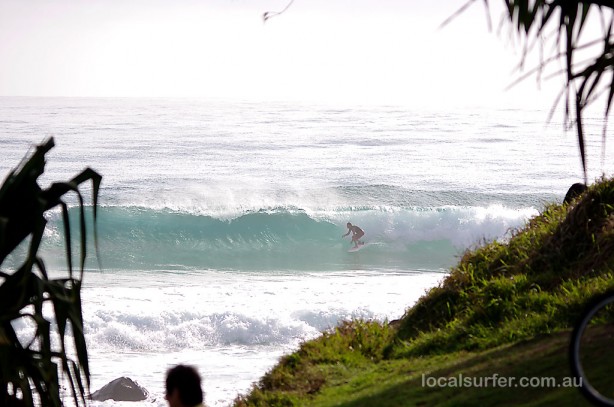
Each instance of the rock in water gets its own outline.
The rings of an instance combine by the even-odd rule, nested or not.
[[[139,385],[128,377],[122,377],[112,381],[91,395],[91,399],[97,401],[104,401],[110,399],[116,401],[141,401],[146,399],[149,394],[147,390]]]

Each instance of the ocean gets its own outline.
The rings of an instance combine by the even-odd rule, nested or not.
[[[398,318],[429,289],[440,283],[465,250],[496,239],[503,241],[551,202],[561,202],[570,185],[583,180],[574,132],[565,133],[559,118],[547,123],[549,105],[542,111],[523,109],[413,109],[394,106],[332,106],[291,103],[259,103],[187,99],[0,98],[0,176],[5,177],[34,145],[51,136],[56,140],[40,184],[69,179],[88,165],[103,175],[98,228],[100,259],[90,249],[82,296],[93,392],[117,377],[128,376],[150,391],[150,399],[140,403],[92,402],[93,406],[164,406],[164,372],[175,363],[196,365],[203,377],[207,406],[228,406],[238,393],[244,393],[283,355],[345,319],[358,318],[390,321]],[[51,211],[41,255],[56,276],[66,271],[60,213]],[[612,170],[600,164],[602,120],[588,118],[589,181]],[[363,228],[367,247],[350,254],[350,237],[342,238],[348,221]],[[9,270],[19,262],[17,255],[1,267]],[[16,326],[23,337],[32,328],[25,325]],[[74,207],[75,196],[66,199]]]

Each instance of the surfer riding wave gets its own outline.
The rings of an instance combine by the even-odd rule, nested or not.
[[[348,222],[347,225],[348,231],[346,234],[342,235],[342,238],[348,236],[351,232],[352,234],[352,241],[355,245],[354,248],[356,248],[360,245],[362,245],[365,243],[362,241],[360,241],[360,238],[364,236],[364,231],[359,227]]]

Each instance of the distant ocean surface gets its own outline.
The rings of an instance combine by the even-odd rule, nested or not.
[[[201,371],[208,406],[228,406],[237,394],[246,392],[281,356],[343,320],[353,318],[394,320],[429,289],[438,284],[466,249],[494,239],[503,240],[549,203],[561,201],[570,185],[583,180],[574,133],[565,134],[559,119],[547,124],[547,105],[544,111],[491,109],[434,111],[389,107],[334,107],[277,103],[264,104],[178,99],[0,98],[0,176],[5,177],[34,145],[53,135],[55,140],[41,184],[68,179],[89,165],[103,175],[99,224],[100,270],[93,252],[88,260],[82,296],[92,378],[92,392],[121,375],[134,379],[150,391],[150,400],[141,403],[95,402],[94,406],[164,406],[164,372],[175,363],[193,364]],[[50,213],[42,256],[59,276],[65,266],[60,213]],[[601,120],[587,120],[590,180],[611,169],[599,167]],[[347,221],[362,227],[369,245],[357,253],[348,253],[350,238],[342,239]],[[13,268],[19,259],[13,257],[3,268]],[[27,336],[28,326],[19,326],[20,332]]]

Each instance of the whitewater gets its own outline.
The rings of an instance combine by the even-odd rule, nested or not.
[[[98,222],[99,258],[90,249],[82,294],[86,336],[92,373],[92,391],[121,376],[130,377],[149,390],[150,398],[142,403],[92,402],[94,406],[164,406],[164,372],[177,362],[195,365],[202,375],[208,406],[228,406],[238,393],[244,393],[283,355],[345,319],[360,318],[390,321],[398,318],[430,288],[438,285],[466,250],[492,240],[503,241],[551,202],[560,202],[570,185],[583,179],[574,134],[565,134],[559,121],[547,124],[548,110],[494,109],[419,110],[393,106],[321,106],[292,103],[257,103],[187,99],[0,98],[0,176],[5,177],[33,145],[53,135],[57,146],[49,153],[42,185],[69,179],[88,165],[103,175]],[[40,254],[56,276],[66,270],[60,213],[51,211]],[[363,228],[368,247],[351,254],[349,238],[342,239],[347,221]],[[588,152],[599,158],[601,128],[599,119],[587,121]],[[589,180],[611,169],[592,165]],[[9,270],[20,262],[17,254],[1,267]],[[72,217],[76,220],[75,196],[68,196]],[[31,327],[19,325],[18,330],[25,337]]]

